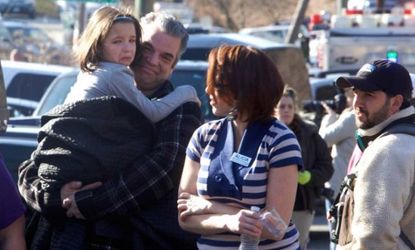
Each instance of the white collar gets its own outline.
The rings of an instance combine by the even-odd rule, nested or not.
[[[398,119],[399,119],[415,114],[415,109],[412,105],[390,116],[389,118],[382,122],[369,129],[359,129],[357,130],[360,136],[372,136],[377,134],[388,125],[392,122]]]

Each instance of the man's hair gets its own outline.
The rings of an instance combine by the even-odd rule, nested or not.
[[[247,122],[268,120],[274,117],[275,110],[274,109],[281,97],[284,89],[284,83],[280,74],[277,68],[270,58],[263,52],[257,49],[251,47],[239,45],[235,46],[224,45],[220,47],[212,49],[209,55],[209,66],[207,74],[207,86],[206,90],[209,95],[213,95],[217,92],[220,98],[230,105],[235,105],[238,113]]]
[[[118,23],[131,23],[134,25],[136,33],[136,54],[132,65],[140,58],[141,44],[141,27],[139,22],[131,13],[130,9],[120,9],[109,6],[104,6],[95,11],[90,18],[89,21],[78,42],[78,46],[75,47],[74,52],[75,59],[79,62],[80,67],[82,71],[93,72],[98,64],[103,59],[102,50],[102,44],[109,32],[113,24]]]
[[[155,25],[157,29],[168,34],[168,35],[179,38],[181,42],[180,43],[180,51],[175,63],[179,60],[181,56],[186,50],[189,37],[188,33],[186,29],[181,22],[177,20],[174,16],[166,13],[160,12],[150,12],[144,16],[140,19],[140,23],[143,28],[144,33],[147,26]]]

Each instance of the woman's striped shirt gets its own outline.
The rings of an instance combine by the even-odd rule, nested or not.
[[[246,208],[253,206],[265,207],[267,189],[268,173],[270,168],[277,168],[295,164],[302,168],[301,151],[297,140],[293,132],[282,123],[275,119],[266,128],[265,133],[258,135],[258,130],[255,123],[247,127],[237,152],[244,159],[251,158],[247,167],[245,162],[239,164],[229,160],[235,153],[233,149],[233,135],[231,122],[226,119],[207,122],[195,131],[187,148],[187,154],[189,158],[200,163],[200,168],[197,181],[197,193],[204,198],[226,203],[237,207]],[[202,235],[198,242],[199,249],[238,249],[240,242],[240,235],[231,233],[224,233],[213,235]],[[290,223],[284,238],[277,242],[270,240],[261,240],[259,249],[298,249],[298,233],[294,225]]]

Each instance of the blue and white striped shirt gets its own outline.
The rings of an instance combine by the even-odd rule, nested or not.
[[[301,150],[294,133],[278,120],[274,120],[267,127],[265,135],[259,135],[258,122],[248,126],[244,134],[237,153],[250,158],[249,164],[238,164],[230,160],[234,153],[233,146],[233,135],[231,122],[225,119],[221,119],[206,123],[196,130],[187,148],[187,156],[193,160],[201,163],[197,181],[197,193],[204,198],[226,203],[233,206],[244,208],[248,208],[252,206],[265,207],[269,169],[283,167],[294,164],[302,168]],[[213,235],[202,235],[198,242],[199,249],[238,249],[240,242],[240,235],[231,233],[224,233]],[[284,237],[278,242],[270,240],[261,240],[259,249],[298,249],[298,231],[291,222]]]

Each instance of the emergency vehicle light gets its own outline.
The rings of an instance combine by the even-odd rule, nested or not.
[[[395,50],[388,50],[386,53],[386,59],[396,63],[398,62],[398,58],[399,56],[397,51]]]

